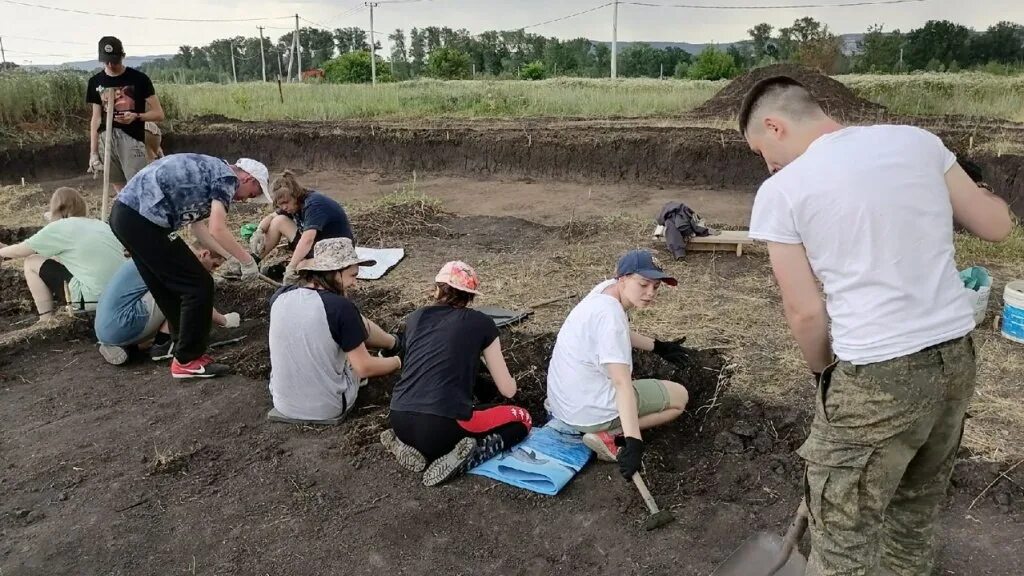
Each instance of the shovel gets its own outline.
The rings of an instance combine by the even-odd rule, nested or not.
[[[808,512],[806,503],[802,501],[795,517],[784,537],[780,539],[776,533],[761,532],[749,538],[714,571],[711,576],[803,576],[806,566],[806,560],[796,547],[806,529],[808,521]]]

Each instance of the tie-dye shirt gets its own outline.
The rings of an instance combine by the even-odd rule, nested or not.
[[[195,222],[207,219],[210,215],[212,201],[218,200],[228,209],[239,185],[238,179],[228,164],[219,158],[200,154],[186,153],[166,156],[150,164],[132,178],[118,196],[118,200],[158,226],[176,230]]]

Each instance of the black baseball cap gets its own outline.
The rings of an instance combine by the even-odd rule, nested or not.
[[[621,257],[617,264],[616,277],[621,277],[633,274],[638,274],[650,280],[657,280],[662,282],[669,286],[677,286],[677,280],[673,277],[666,273],[654,257],[652,253],[646,250],[632,250]]]
[[[98,59],[100,62],[109,63],[119,62],[125,55],[122,43],[118,38],[111,36],[106,36],[100,39],[98,49]]]

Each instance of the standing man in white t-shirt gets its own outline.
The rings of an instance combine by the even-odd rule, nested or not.
[[[678,342],[663,342],[634,332],[629,328],[628,310],[646,308],[653,304],[657,290],[662,283],[676,287],[677,281],[665,272],[648,251],[634,250],[624,255],[618,262],[615,279],[600,283],[572,310],[559,331],[547,375],[548,407],[553,416],[584,433],[583,442],[594,451],[599,459],[619,463],[620,473],[628,480],[640,469],[644,446],[640,430],[672,422],[682,414],[688,401],[687,391],[681,384],[657,379],[632,380],[632,349],[651,351],[673,363],[686,362],[688,353]]]
[[[754,85],[740,109],[739,126],[752,150],[763,157],[772,175],[761,187],[754,202],[750,236],[766,242],[790,328],[818,384],[815,414],[809,437],[798,452],[806,462],[806,496],[810,513],[812,545],[808,575],[931,575],[935,524],[961,440],[965,413],[974,390],[976,363],[970,332],[974,329],[973,312],[954,262],[953,222],[987,241],[1001,241],[1012,231],[1007,203],[975,185],[936,135],[911,126],[844,127],[825,114],[803,85],[788,77],[773,77]]]

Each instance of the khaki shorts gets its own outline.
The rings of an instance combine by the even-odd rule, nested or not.
[[[144,142],[137,141],[120,129],[114,128],[111,134],[111,151],[110,178],[111,182],[124,184],[149,163],[146,157],[146,150]],[[102,131],[99,135],[99,157],[102,162],[105,152],[106,133]]]
[[[660,379],[641,379],[632,382],[637,401],[638,415],[641,417],[662,412],[669,408],[670,404],[669,393]],[[618,417],[608,422],[589,426],[574,426],[579,432],[586,433],[601,432],[620,429],[622,425]]]

